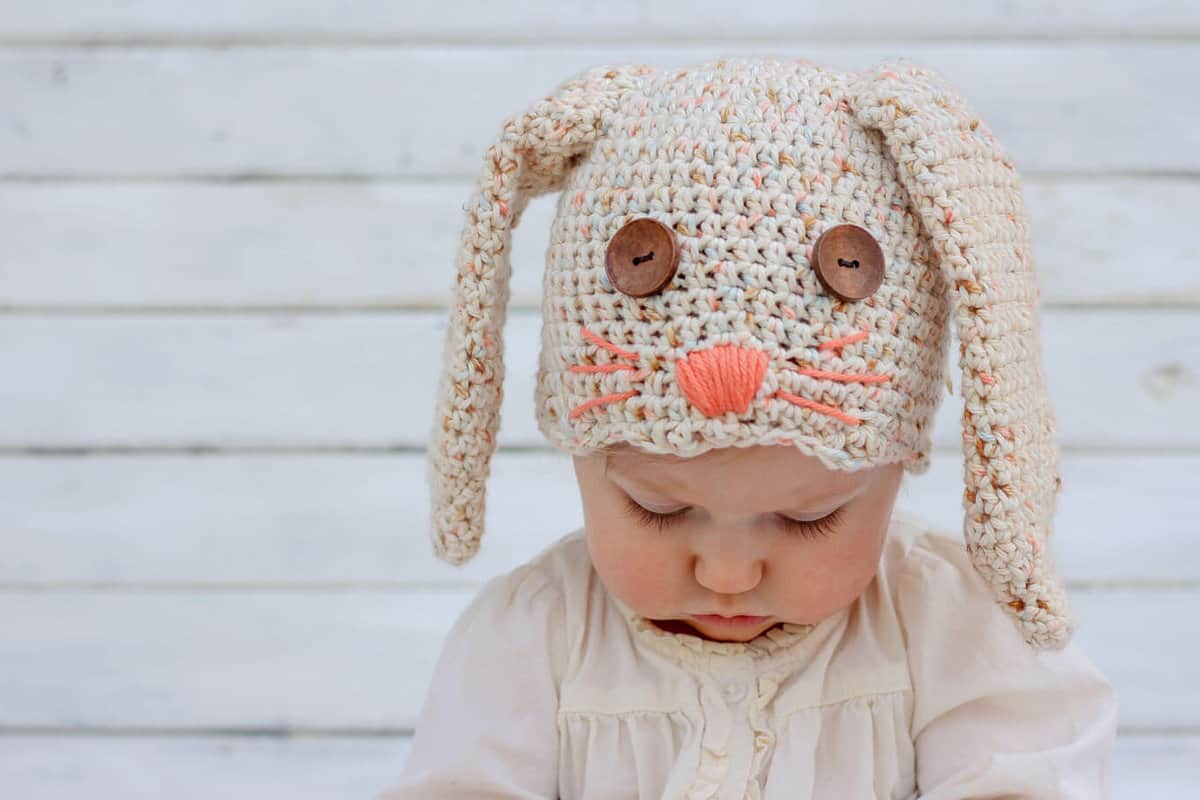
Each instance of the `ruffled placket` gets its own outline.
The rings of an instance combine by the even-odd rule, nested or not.
[[[756,693],[751,707],[750,720],[753,730],[753,752],[744,800],[761,800],[761,777],[773,753],[776,739],[771,729],[770,705],[776,694],[784,677],[780,670],[760,675],[755,680]]]
[[[774,750],[775,737],[771,730],[771,703],[791,667],[804,656],[801,645],[817,626],[787,623],[774,627],[749,642],[714,642],[692,634],[666,631],[631,609],[616,597],[610,595],[639,642],[651,649],[674,660],[696,675],[700,686],[699,699],[703,721],[700,762],[694,782],[684,796],[689,800],[707,800],[717,798],[730,770],[735,752],[740,756],[739,762],[746,765],[746,800],[761,800],[760,778]],[[743,713],[752,737],[747,764],[745,742],[734,742],[734,736],[745,731],[745,725],[738,725]]]

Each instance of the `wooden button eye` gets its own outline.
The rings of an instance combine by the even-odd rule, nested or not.
[[[818,278],[826,290],[845,301],[857,301],[869,297],[881,286],[885,274],[884,254],[879,244],[869,231],[858,225],[846,223],[832,226],[822,233],[813,247],[813,265]]]
[[[612,286],[623,294],[635,297],[643,297],[658,293],[668,285],[676,273],[680,258],[679,244],[674,231],[663,223],[650,217],[640,217],[625,223],[612,238],[607,246],[605,264],[607,275]]]

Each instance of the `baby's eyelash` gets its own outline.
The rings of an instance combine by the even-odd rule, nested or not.
[[[801,521],[779,516],[780,521],[788,532],[809,538],[817,538],[833,534],[836,530],[843,511],[840,507],[821,519],[810,521]],[[688,509],[683,509],[667,514],[650,511],[626,495],[623,499],[628,512],[646,525],[655,526],[660,533],[675,523]]]

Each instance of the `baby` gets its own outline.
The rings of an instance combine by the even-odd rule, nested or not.
[[[487,582],[448,631],[400,778],[380,799],[439,798],[1102,798],[1118,720],[1115,689],[1071,640],[1076,625],[1049,546],[1060,478],[1059,449],[1040,361],[1035,278],[1019,178],[988,126],[940,75],[901,58],[850,74],[802,60],[736,57],[680,70],[633,65],[590,68],[506,123],[488,153],[464,228],[430,459],[433,542],[437,556],[460,565],[479,550],[490,457],[495,450],[504,372],[501,334],[509,295],[511,233],[531,196],[561,190],[548,253],[535,410],[541,433],[573,459],[585,521],[527,562]],[[943,535],[893,507],[905,473],[922,474],[929,467],[932,419],[942,397],[951,318],[958,336],[963,398],[963,536]]]

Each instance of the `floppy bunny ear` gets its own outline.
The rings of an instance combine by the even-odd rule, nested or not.
[[[442,372],[438,384],[435,421],[428,453],[428,477],[431,493],[431,539],[437,556],[455,565],[468,561],[477,552],[483,529],[486,484],[500,420],[504,373],[502,334],[510,292],[512,234],[530,198],[562,188],[570,169],[598,138],[603,114],[613,98],[650,67],[636,66],[595,66],[560,84],[555,91],[522,113],[505,120],[497,140],[488,148],[476,189],[468,204],[457,259],[457,278],[444,345]]]
[[[959,92],[938,73],[899,57],[852,76],[846,100],[861,124],[880,133],[953,293],[962,372],[965,539],[973,563],[1018,626],[1026,642],[1040,650],[1065,647],[1076,627],[1065,590],[1056,573],[1048,543],[1056,506],[1060,457],[1055,421],[1041,366],[1037,285],[1019,176],[1011,158],[982,119],[970,109]]]

